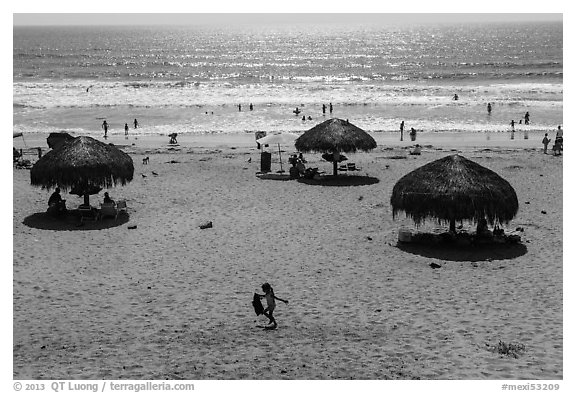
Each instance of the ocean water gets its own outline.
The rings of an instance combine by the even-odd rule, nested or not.
[[[230,133],[264,131],[304,131],[332,116],[346,119],[369,132],[398,132],[400,121],[423,132],[461,132],[509,131],[510,120],[520,121],[529,110],[532,124],[516,126],[527,130],[551,131],[563,123],[563,23],[486,24],[415,25],[407,27],[392,27],[380,25],[293,25],[237,27],[185,27],[181,26],[145,27],[13,27],[13,131],[48,133],[58,130],[90,135],[102,135],[101,123],[105,118],[111,127],[109,133],[123,134],[125,122],[130,125],[130,134],[207,133]],[[334,112],[322,114],[322,104],[333,104]],[[141,126],[135,130],[131,128],[135,117]],[[292,112],[297,106],[303,112],[297,116]],[[487,102],[492,104],[492,114],[486,111]],[[302,115],[313,119],[302,121]]]

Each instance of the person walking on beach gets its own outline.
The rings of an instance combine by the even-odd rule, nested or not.
[[[333,107],[332,103],[329,103],[329,111],[331,115],[333,111]]]
[[[555,156],[557,151],[559,155],[563,149],[563,131],[560,125],[559,124],[555,139],[555,143],[553,147],[554,152]]]
[[[262,286],[262,290],[264,291],[264,295],[257,294],[261,298],[265,298],[267,303],[267,307],[265,308],[263,313],[269,320],[269,325],[273,323],[272,329],[275,329],[277,326],[276,320],[273,316],[273,312],[276,306],[275,300],[279,300],[288,305],[288,300],[284,300],[279,298],[274,295],[274,291],[269,283],[264,283]]]
[[[526,112],[526,113],[524,117],[525,123],[524,121],[525,125],[529,125],[529,112]]]
[[[322,104],[322,110],[324,116],[326,112],[326,105],[324,104]]]
[[[241,110],[241,104],[238,104],[238,109],[240,113]]]
[[[511,128],[511,138],[513,141],[515,134],[515,121],[513,120],[512,119],[510,124]]]
[[[105,119],[102,124],[102,128],[104,129],[104,137],[106,140],[107,136],[108,129],[108,125]]]
[[[400,141],[403,141],[404,124],[404,121],[402,121],[400,125]]]
[[[547,154],[547,150],[549,142],[552,141],[548,138],[548,134],[546,133],[542,141],[542,142],[544,146],[544,154]]]
[[[125,128],[124,126],[125,134],[126,139],[128,136],[128,132],[129,128],[127,123],[125,123]]]
[[[487,111],[490,116],[492,109],[492,107],[490,103],[489,102],[487,106]]]
[[[253,111],[253,105],[254,104],[250,103],[249,108],[250,111]]]
[[[134,120],[134,129],[137,129],[138,127],[138,122],[136,118]]]
[[[513,121],[512,119],[510,124],[511,128],[511,139],[514,139],[515,127],[514,129],[515,123],[514,119]]]
[[[559,125],[557,129],[556,139],[561,138],[563,138],[563,131],[560,125]]]

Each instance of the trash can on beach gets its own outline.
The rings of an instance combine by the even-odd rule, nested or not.
[[[267,152],[262,152],[261,155],[261,172],[263,173],[270,172],[271,170],[271,153]]]

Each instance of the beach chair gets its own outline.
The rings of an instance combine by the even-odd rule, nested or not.
[[[303,175],[304,178],[309,179],[313,179],[320,175],[319,174],[318,168],[307,168]]]
[[[32,164],[30,160],[20,158],[16,161],[14,163],[14,167],[17,169],[31,169],[33,165]]]
[[[340,164],[339,171],[358,171],[362,168],[357,167],[355,163],[349,163],[341,165]]]
[[[99,214],[98,209],[94,208],[91,206],[86,207],[84,206],[80,206],[78,207],[78,211],[80,214],[80,220],[81,222],[93,220],[94,221],[98,220],[99,216]]]
[[[99,217],[101,221],[103,217],[114,217],[114,219],[117,219],[118,215],[118,210],[115,204],[113,203],[102,203],[100,206],[100,213]]]
[[[116,209],[118,213],[123,213],[127,214],[127,205],[126,200],[118,200],[116,204]]]
[[[402,243],[409,243],[413,241],[413,235],[411,231],[404,229],[400,229],[398,235],[398,241]]]
[[[358,171],[362,169],[359,167],[357,167],[355,163],[348,163],[347,166],[347,170],[350,171]]]

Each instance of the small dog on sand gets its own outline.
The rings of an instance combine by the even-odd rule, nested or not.
[[[145,157],[144,159],[143,157],[142,163],[143,165],[147,165],[149,162],[149,157]]]

